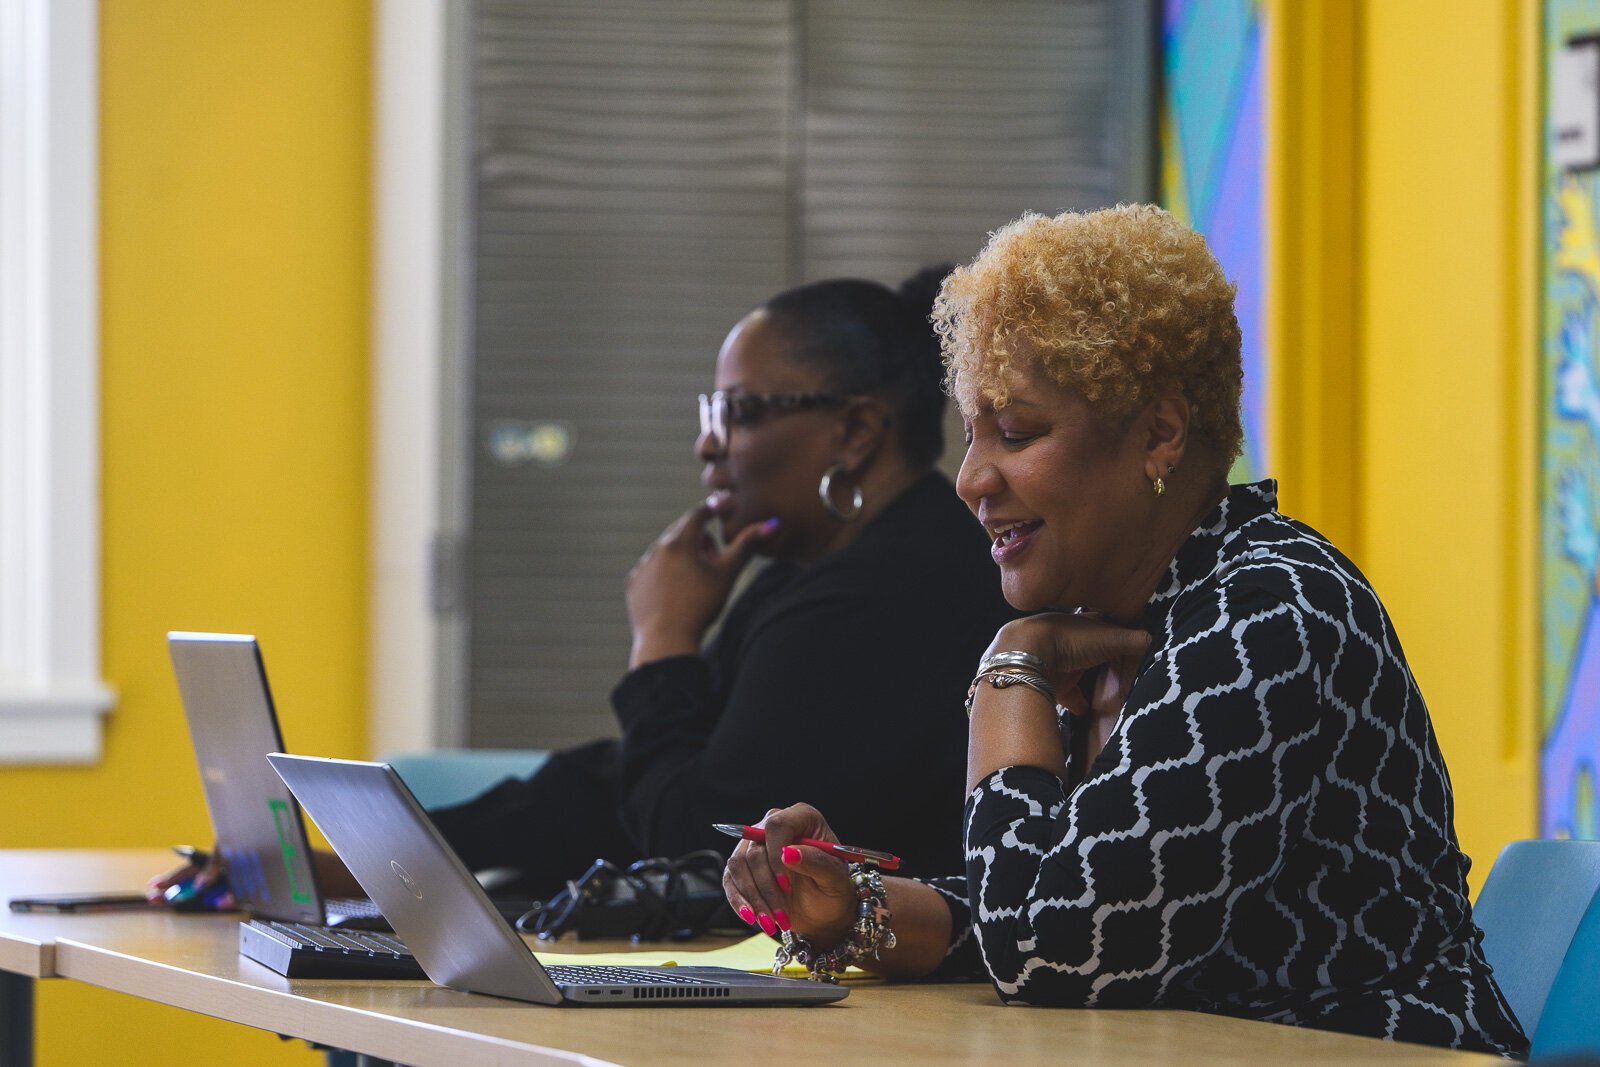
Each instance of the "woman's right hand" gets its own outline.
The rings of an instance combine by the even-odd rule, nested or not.
[[[839,841],[818,809],[804,803],[770,811],[758,825],[766,830],[765,842],[741,841],[725,866],[723,885],[729,903],[744,920],[771,935],[778,929],[791,930],[816,944],[832,945],[842,941],[855,919],[854,893],[846,862],[813,847],[796,844],[802,837],[833,842]]]
[[[207,852],[200,850],[190,853],[188,861],[163,874],[151,878],[146,887],[146,897],[153,903],[165,903],[181,910],[230,910],[234,905],[233,896],[226,883],[226,866],[218,848]]]
[[[755,554],[762,541],[770,539],[778,525],[776,518],[744,527],[726,545],[720,545],[709,528],[713,520],[726,515],[734,505],[729,492],[714,493],[676,519],[647,550],[628,575],[625,596],[633,638],[629,670],[658,659],[697,652],[704,635],[723,608],[743,568]]]

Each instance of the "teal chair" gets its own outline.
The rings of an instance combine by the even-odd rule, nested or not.
[[[462,749],[396,754],[387,759],[424,808],[433,809],[454,805],[470,799],[507,778],[528,776],[540,768],[548,757],[548,752],[540,750],[468,750]]]
[[[1532,1037],[1531,1060],[1571,1057],[1600,1058],[1600,894],[1590,903],[1569,947],[1549,993],[1536,1033]]]
[[[1474,920],[1483,933],[1483,951],[1508,1002],[1529,1037],[1536,1043],[1549,996],[1576,934],[1600,888],[1600,842],[1560,840],[1527,840],[1509,843],[1497,857],[1474,907]]]

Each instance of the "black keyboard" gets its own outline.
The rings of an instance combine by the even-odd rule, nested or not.
[[[423,979],[427,977],[404,943],[392,934],[268,920],[250,920],[240,923],[240,954],[290,978]],[[671,968],[644,969],[608,965],[552,965],[545,968],[553,981],[559,986],[705,986],[724,989],[723,984],[677,973]]]
[[[352,930],[368,930],[389,932],[392,928],[374,902],[366,898],[349,897],[345,898],[331,898],[324,901],[324,909],[328,926]]]
[[[392,935],[369,931],[336,929],[307,924],[250,919],[240,924],[240,954],[291,978],[342,978],[425,979],[426,975],[402,941]]]

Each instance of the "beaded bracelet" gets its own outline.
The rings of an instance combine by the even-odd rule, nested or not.
[[[776,951],[772,973],[779,974],[792,961],[797,960],[806,968],[811,981],[836,983],[838,974],[868,955],[878,959],[881,949],[894,949],[897,940],[890,926],[892,915],[887,902],[887,895],[879,869],[874,864],[852,863],[849,867],[856,902],[857,918],[843,941],[826,952],[819,952],[805,939],[785,930],[782,935],[782,943]]]

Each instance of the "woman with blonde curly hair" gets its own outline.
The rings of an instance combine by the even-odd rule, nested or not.
[[[947,277],[933,315],[969,440],[957,490],[988,532],[1008,601],[1033,615],[1003,625],[979,664],[970,692],[964,876],[924,881],[889,879],[798,841],[835,838],[820,812],[805,804],[769,813],[764,843],[741,843],[724,874],[729,900],[749,922],[782,911],[787,927],[782,950],[822,976],[853,962],[894,977],[988,977],[1006,1004],[1183,1008],[1499,1053],[1525,1052],[1526,1041],[1484,961],[1466,890],[1467,861],[1455,839],[1450,785],[1423,700],[1381,602],[1355,566],[1315,531],[1276,512],[1274,483],[1228,486],[1227,473],[1240,448],[1240,339],[1230,286],[1201,237],[1156,207],[1126,206],[1094,213],[1024,217],[996,232],[978,258]]]

